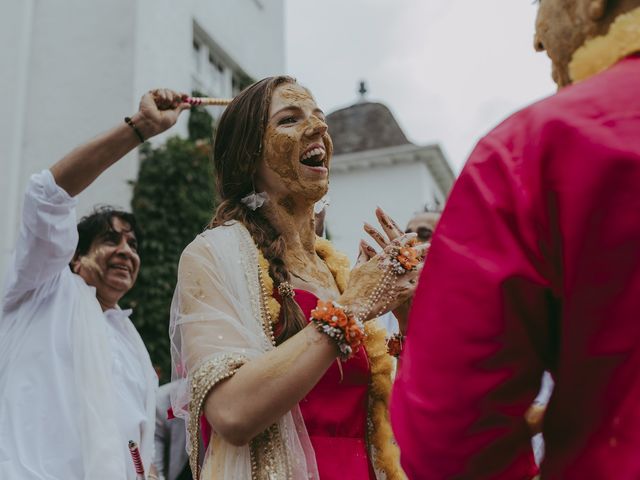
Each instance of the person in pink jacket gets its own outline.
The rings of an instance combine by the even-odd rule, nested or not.
[[[412,479],[527,479],[539,474],[531,452],[530,429],[524,416],[539,390],[543,371],[550,371],[556,384],[542,424],[547,453],[539,471],[543,480],[640,479],[640,94],[640,0],[541,0],[535,42],[537,50],[547,50],[560,92],[513,115],[479,142],[458,179],[439,224],[414,298],[407,336],[392,399],[391,415],[405,473]]]

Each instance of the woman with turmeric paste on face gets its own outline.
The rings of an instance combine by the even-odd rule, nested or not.
[[[210,227],[186,248],[181,258],[170,328],[175,377],[186,379],[173,402],[174,412],[186,418],[192,470],[200,479],[375,479],[377,475],[389,479],[404,478],[388,422],[387,410],[392,364],[385,345],[385,330],[375,324],[375,317],[409,301],[412,295],[426,247],[413,245],[415,234],[403,234],[382,211],[376,212],[385,235],[366,227],[383,249],[378,255],[363,243],[361,259],[351,272],[347,258],[314,233],[313,207],[327,192],[332,145],[323,114],[308,91],[289,77],[270,77],[252,85],[235,98],[221,118],[214,147],[214,159],[221,202]]]

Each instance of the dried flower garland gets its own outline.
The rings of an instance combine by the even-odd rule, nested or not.
[[[371,383],[369,391],[369,407],[368,416],[372,426],[368,441],[371,448],[374,467],[383,472],[388,480],[404,480],[406,477],[400,466],[400,452],[394,440],[389,419],[389,401],[392,384],[393,360],[387,353],[386,337],[387,331],[376,321],[370,321],[365,324],[365,338],[364,343],[367,354],[371,372]],[[335,250],[332,244],[328,240],[317,237],[315,247],[316,253],[325,263],[333,275],[339,289],[342,293],[347,286],[351,265],[347,256]],[[274,292],[274,283],[269,274],[269,263],[258,250],[258,261],[266,292]],[[266,307],[273,322],[278,320],[280,312],[280,304],[273,296],[269,294]]]
[[[575,82],[582,81],[607,69],[624,57],[640,51],[640,7],[618,16],[611,25],[607,34],[590,39],[574,53],[569,69],[571,79]]]

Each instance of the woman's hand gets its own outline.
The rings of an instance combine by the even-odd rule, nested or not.
[[[147,92],[141,99],[138,112],[132,117],[132,121],[141,132],[144,138],[148,139],[165,131],[175,124],[181,112],[190,108],[190,104],[183,101],[188,95],[167,89],[157,89]]]
[[[377,244],[383,248],[389,243],[388,239],[396,238],[402,234],[401,230],[394,221],[379,208],[376,211],[376,215],[387,237],[370,225],[366,224],[364,228]],[[400,332],[404,335],[406,332],[409,314],[417,281],[413,286],[413,290],[409,298],[397,307],[393,309],[393,314],[398,321]],[[365,242],[361,242],[361,246],[359,259],[367,260],[376,254],[375,249]],[[425,252],[425,256],[428,251],[430,243],[428,243]]]
[[[429,245],[419,245],[413,247],[421,260],[416,269],[407,271],[402,274],[389,276],[389,266],[392,259],[389,253],[394,247],[405,246],[415,238],[415,234],[404,234],[390,217],[378,208],[376,215],[385,233],[381,233],[366,223],[365,229],[383,250],[379,254],[363,240],[360,245],[360,254],[355,267],[351,273],[349,284],[338,301],[352,312],[363,315],[363,320],[368,320],[386,312],[400,307],[412,298],[422,266],[422,259]]]

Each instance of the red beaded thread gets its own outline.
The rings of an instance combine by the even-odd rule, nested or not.
[[[133,461],[136,474],[138,478],[144,479],[145,477],[144,467],[141,459],[138,447],[136,442],[129,440],[128,444],[131,456]]]
[[[197,106],[224,106],[228,105],[231,101],[231,99],[214,98],[206,97],[186,97],[183,101],[192,105]]]

